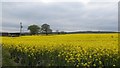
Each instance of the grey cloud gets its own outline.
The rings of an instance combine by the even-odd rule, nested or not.
[[[117,31],[117,4],[115,3],[90,3],[86,5],[82,4],[84,3],[70,2],[63,2],[59,3],[59,2],[47,4],[41,3],[33,3],[31,2],[27,3],[23,2],[19,2],[9,3],[5,2],[6,3],[3,3],[3,13],[2,19],[3,17],[3,26],[4,30],[5,30],[9,31],[9,27],[10,29],[12,26],[11,32],[13,30],[14,32],[14,28],[12,27],[15,27],[15,28],[19,26],[19,22],[22,21],[24,25],[24,29],[26,30],[28,25],[32,24],[36,24],[40,25],[44,23],[46,23],[50,24],[52,29],[55,30],[71,31],[82,30],[108,30]],[[11,23],[9,26],[8,23]],[[7,29],[8,27],[8,30]]]
[[[0,0],[3,2],[40,2],[44,0],[42,0]],[[47,1],[60,2],[79,2],[84,0],[56,0],[58,1],[54,0],[49,0]],[[118,2],[120,0],[89,0],[87,1],[100,2]]]

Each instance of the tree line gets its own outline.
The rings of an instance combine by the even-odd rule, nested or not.
[[[28,30],[30,30],[30,34],[33,35],[40,33],[43,33],[47,35],[50,33],[52,33],[52,28],[51,30],[50,25],[46,24],[41,25],[40,27],[37,25],[32,25],[28,26]]]

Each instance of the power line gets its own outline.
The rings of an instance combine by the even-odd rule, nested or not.
[[[22,34],[22,30],[23,26],[22,27],[22,22],[20,22],[20,36]]]

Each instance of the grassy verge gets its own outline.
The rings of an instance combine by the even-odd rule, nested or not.
[[[8,49],[3,48],[2,51],[2,66],[18,66],[21,65],[16,63],[11,59],[10,58],[10,54],[8,50]]]

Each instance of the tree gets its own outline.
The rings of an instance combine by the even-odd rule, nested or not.
[[[60,34],[59,30],[56,30],[56,33],[59,34]]]
[[[40,29],[40,27],[36,25],[30,25],[29,27],[28,25],[28,30],[30,30],[30,33],[33,35],[38,34],[38,33]]]
[[[41,27],[41,32],[46,34],[47,35],[49,34],[47,33],[52,33],[52,29],[50,29],[50,25],[46,24],[43,24]]]

